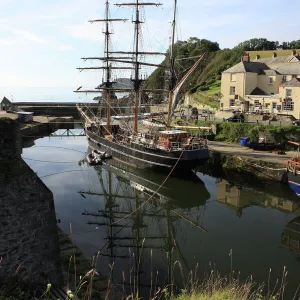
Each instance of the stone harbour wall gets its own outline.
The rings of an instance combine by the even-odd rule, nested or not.
[[[3,130],[13,139],[13,142],[6,144],[0,144],[0,234],[0,282],[4,282],[9,279],[15,277],[25,283],[31,284],[44,285],[50,282],[55,285],[59,285],[63,284],[63,278],[60,257],[55,210],[53,196],[51,192],[28,165],[21,159],[20,150],[14,152],[17,149],[21,149],[21,145],[20,130],[14,126],[0,126],[0,137],[4,135]],[[10,152],[16,153],[12,157]]]

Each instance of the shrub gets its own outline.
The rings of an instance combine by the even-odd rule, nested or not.
[[[199,91],[205,91],[209,90],[209,87],[207,86],[201,86],[203,87],[199,87],[198,90]]]

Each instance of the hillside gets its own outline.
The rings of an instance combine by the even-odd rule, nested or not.
[[[221,87],[221,75],[224,70],[239,62],[245,50],[250,53],[250,56],[253,60],[258,54],[262,58],[272,56],[275,50],[278,56],[290,55],[292,49],[297,49],[296,51],[300,53],[300,41],[284,42],[280,44],[276,41],[269,41],[263,38],[247,40],[243,42],[231,49],[226,49],[220,50],[218,43],[199,39],[194,37],[186,41],[178,41],[175,45],[175,50],[176,64],[175,68],[178,75],[178,81],[182,78],[187,70],[196,62],[199,56],[205,52],[208,53],[206,60],[202,62],[183,87],[181,92],[186,93],[188,92],[191,97],[198,102],[215,108],[219,107],[219,103],[215,100],[219,98]],[[168,87],[166,80],[168,76],[164,69],[159,68],[152,73],[145,85],[146,88],[162,89]],[[162,102],[162,96],[155,98],[155,103]],[[166,65],[169,63],[168,52],[165,61],[161,64]]]

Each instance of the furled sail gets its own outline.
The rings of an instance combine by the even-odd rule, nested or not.
[[[204,53],[191,68],[185,75],[178,83],[175,87],[173,91],[173,103],[171,113],[171,118],[174,116],[175,110],[178,105],[179,101],[180,101],[179,94],[181,88],[186,81],[204,58],[206,55],[206,53]]]

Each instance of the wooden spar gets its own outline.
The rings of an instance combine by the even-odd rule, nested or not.
[[[121,7],[122,6],[138,6],[136,7],[141,6],[158,6],[156,7],[163,5],[159,3],[139,3],[138,0],[137,1],[136,3],[119,3],[114,5]]]
[[[116,22],[121,21],[125,22],[129,20],[127,19],[113,19],[105,18],[107,19],[101,19],[91,20],[87,21],[90,23],[101,22]]]
[[[101,60],[105,61],[110,59],[106,57],[84,57],[80,59],[87,61],[85,60]],[[113,57],[113,59],[123,59],[130,60],[133,58],[131,57]]]
[[[103,87],[103,89],[101,86],[101,88],[93,90],[84,90],[72,91],[75,93],[101,93],[103,90],[108,91],[125,92],[132,92],[132,89],[123,89],[107,88]]]
[[[167,127],[170,127],[171,118],[171,114],[173,102],[173,91],[171,91],[173,90],[169,91],[169,101],[168,112],[167,123]]]
[[[175,98],[176,100],[176,95],[179,93],[180,89],[184,83],[193,72],[195,70],[206,55],[206,53],[205,52],[189,70],[184,76],[177,84],[171,92],[172,94],[171,105],[169,102],[168,120],[169,124],[168,125],[170,124],[173,108],[174,96],[175,93]]]
[[[294,142],[292,141],[288,141],[288,143],[295,145],[299,147],[300,147],[300,143]]]
[[[106,67],[82,67],[84,68],[79,67],[81,68],[76,68],[76,69],[81,71],[84,70],[104,70],[102,69],[106,70],[108,68]],[[122,69],[131,70],[136,68],[133,67],[110,67],[110,69]],[[107,61],[109,61],[108,59]]]
[[[138,52],[139,55],[166,55],[166,53],[156,52]],[[135,54],[135,52],[118,51],[110,51],[107,53],[112,54]]]
[[[156,64],[141,62],[136,63],[135,61],[131,61],[121,60],[112,58],[108,59],[113,62],[125,63],[138,65],[147,66],[156,67],[167,68],[169,67],[160,64]]]
[[[174,14],[172,26],[173,27],[172,32],[172,39],[170,53],[170,74],[169,93],[169,106],[168,111],[167,126],[170,126],[171,116],[172,107],[173,103],[173,98],[174,94],[173,91],[175,83],[175,58],[174,51],[175,39],[176,21],[177,1],[178,0],[174,0]]]
[[[207,130],[212,130],[212,127],[208,127],[196,126],[175,126],[175,128],[186,129],[192,129]]]

